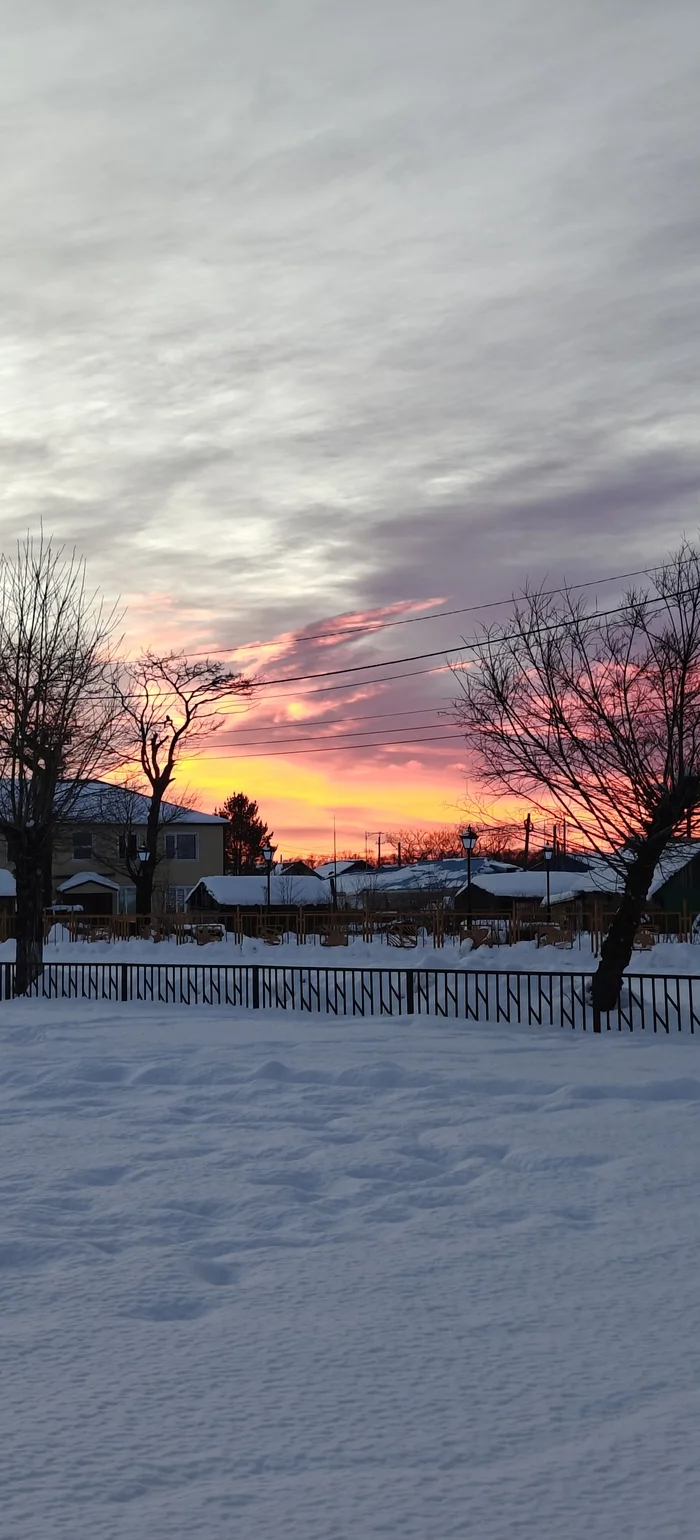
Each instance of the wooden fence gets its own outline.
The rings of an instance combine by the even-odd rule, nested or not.
[[[223,915],[215,911],[148,915],[93,916],[77,912],[45,916],[45,937],[50,947],[52,941],[122,942],[134,938],[173,942],[179,946],[202,944],[230,935],[237,943],[250,936],[274,946],[286,938],[299,946],[317,942],[330,947],[347,945],[352,939],[369,942],[376,938],[389,947],[409,949],[420,944],[441,948],[467,935],[465,917],[437,907],[423,913],[397,911],[374,913],[365,909],[315,912],[301,908],[268,911],[263,907],[256,909],[241,908]],[[593,953],[598,953],[610,918],[596,908],[589,916],[555,914],[554,926],[548,926],[542,910],[473,914],[472,925],[491,944],[511,944],[524,940],[581,947],[584,939],[591,939]],[[692,940],[693,913],[650,913],[643,926],[643,944]],[[15,937],[15,920],[12,914],[0,913],[0,943]]]

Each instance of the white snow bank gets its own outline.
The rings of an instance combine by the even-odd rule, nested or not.
[[[490,1540],[652,1540],[696,1536],[700,1491],[695,1429],[700,1408],[700,1065],[694,1040],[599,1039],[390,1019],[333,1023],[212,1011],[116,1010],[14,1001],[1,1009],[0,1131],[3,1397],[0,1410],[4,1531],[15,1540],[193,1540],[341,1540],[447,1540],[448,1536]]]

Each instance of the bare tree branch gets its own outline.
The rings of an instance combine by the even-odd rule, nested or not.
[[[154,878],[158,860],[158,833],[162,820],[163,801],[176,776],[178,763],[185,747],[188,753],[194,753],[209,736],[223,725],[222,706],[229,697],[248,694],[251,685],[239,674],[223,670],[218,662],[207,659],[188,660],[184,654],[175,652],[161,655],[148,651],[125,670],[121,683],[121,701],[126,724],[129,756],[139,764],[150,803],[144,842],[144,859],[139,859],[135,874],[137,911],[146,914],[151,912]]]
[[[121,706],[113,651],[119,615],[87,589],[84,561],[53,546],[41,536],[36,542],[29,536],[18,548],[15,560],[0,559],[0,830],[4,833],[17,884],[17,948],[16,989],[25,993],[42,969],[43,901],[50,886],[53,839],[57,823],[69,817],[84,782],[112,768],[119,756],[116,744]]]
[[[510,624],[485,629],[473,660],[454,669],[461,692],[454,713],[476,752],[483,785],[526,799],[544,814],[562,813],[587,847],[602,854],[624,877],[624,896],[604,946],[594,994],[601,1010],[614,1003],[655,867],[667,844],[700,803],[700,550],[686,541],[668,564],[652,575],[647,589],[631,589],[617,614],[599,615],[566,590],[560,599],[529,588],[517,602]]]

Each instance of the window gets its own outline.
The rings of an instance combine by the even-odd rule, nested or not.
[[[138,840],[135,832],[129,832],[119,834],[119,855],[122,860],[128,855],[132,857],[136,856],[138,848]]]
[[[119,913],[124,914],[132,914],[136,912],[136,887],[128,884],[119,888]]]
[[[73,833],[72,839],[74,860],[88,860],[92,859],[93,853],[93,837],[91,831],[82,831]]]
[[[183,886],[169,886],[166,891],[166,908],[168,912],[182,912],[185,908],[185,902],[188,889]]]
[[[197,860],[197,836],[193,833],[178,832],[176,833],[167,833],[165,837],[165,854],[167,860]]]

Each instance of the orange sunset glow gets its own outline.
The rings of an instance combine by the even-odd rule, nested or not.
[[[444,595],[320,617],[306,626],[254,642],[212,649],[223,668],[241,672],[254,686],[246,699],[236,696],[221,709],[219,727],[180,760],[174,790],[209,811],[239,790],[258,802],[280,848],[290,856],[328,850],[332,846],[334,817],[338,847],[364,850],[366,836],[408,826],[437,827],[460,822],[466,805],[466,748],[451,718],[451,703],[458,689],[439,645],[445,631],[436,632],[432,615],[446,604]],[[207,653],[207,619],[199,612],[181,612],[176,618],[165,595],[140,595],[129,601],[125,647],[131,652],[150,646],[186,646],[194,656]],[[425,651],[432,656],[413,665],[410,658]]]
[[[410,825],[435,826],[458,822],[465,797],[464,775],[458,760],[450,758],[438,765],[416,758],[397,763],[389,753],[384,766],[340,763],[331,770],[302,755],[296,760],[260,757],[238,761],[206,754],[182,762],[179,780],[200,794],[202,809],[212,810],[233,791],[242,791],[257,800],[285,855],[303,855],[311,851],[327,851],[332,847],[334,814],[339,847],[363,849],[366,834]]]

